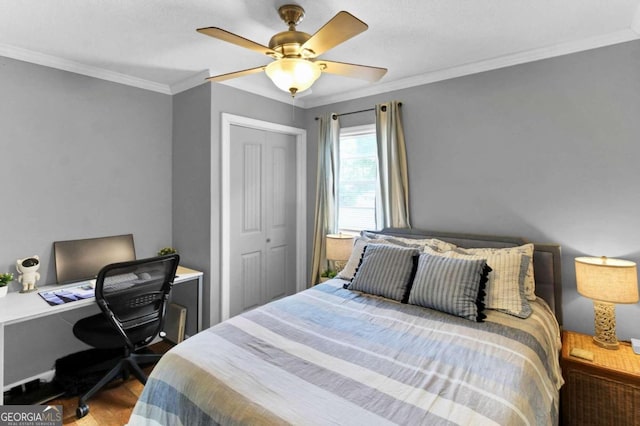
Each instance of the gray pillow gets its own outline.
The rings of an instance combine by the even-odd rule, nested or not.
[[[485,316],[482,312],[483,308],[484,290],[490,269],[484,259],[460,259],[435,256],[424,253],[419,256],[417,268],[407,303],[434,309],[474,321],[480,322]]]
[[[529,257],[516,250],[497,250],[480,254],[467,254],[467,250],[457,249],[441,253],[435,252],[426,248],[425,252],[432,255],[450,258],[467,259],[485,259],[492,271],[487,283],[486,296],[484,302],[487,309],[497,310],[521,318],[527,318],[532,314],[532,309],[525,295],[524,284],[530,261]]]
[[[397,240],[394,238],[387,238],[373,239],[363,235],[362,235],[355,238],[350,258],[344,268],[338,273],[337,277],[343,279],[352,280],[361,261],[364,248],[370,244],[384,244],[395,245],[403,247],[421,248],[422,246],[410,244]]]
[[[408,293],[408,288],[415,270],[414,265],[420,250],[413,248],[407,248],[394,245],[378,244],[370,244],[365,247],[360,264],[351,283],[343,286],[351,290],[361,291],[369,294],[381,296],[398,301],[403,301]]]

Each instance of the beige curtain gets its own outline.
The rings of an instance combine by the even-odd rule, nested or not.
[[[401,103],[396,101],[375,105],[378,158],[379,194],[377,194],[378,206],[376,210],[376,221],[379,228],[391,227],[402,228],[410,228],[409,207],[409,194],[406,149],[401,114]]]
[[[317,185],[312,265],[311,285],[320,282],[320,274],[327,268],[325,235],[332,233],[336,233],[338,224],[337,193],[338,180],[339,126],[338,116],[332,112],[319,117]]]

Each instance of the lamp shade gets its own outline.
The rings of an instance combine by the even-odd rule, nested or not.
[[[328,260],[339,261],[347,261],[350,257],[353,245],[353,236],[344,234],[328,234],[326,237],[326,257]]]
[[[597,301],[618,304],[629,304],[638,302],[639,298],[636,262],[604,257],[579,257],[575,259],[576,279],[577,289],[580,294],[586,297]]]
[[[270,63],[266,67],[265,71],[267,75],[277,87],[284,91],[289,92],[294,95],[311,87],[321,74],[321,69],[319,65],[311,61],[299,58],[283,58]]]

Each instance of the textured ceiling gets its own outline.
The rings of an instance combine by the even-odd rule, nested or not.
[[[295,2],[305,8],[307,14],[297,29],[312,34],[342,9],[348,11],[369,25],[368,30],[322,55],[322,59],[385,67],[390,71],[377,83],[326,74],[315,83],[310,94],[295,99],[298,106],[309,107],[501,67],[632,40],[640,37],[640,0],[333,0],[300,0]],[[217,26],[265,45],[275,33],[287,30],[277,13],[277,8],[288,1],[256,0],[1,0],[0,5],[0,55],[76,72],[165,93],[176,93],[201,83],[205,77],[264,65],[271,60],[259,54],[197,33],[195,28]],[[228,81],[224,84],[287,102],[289,95],[276,89],[263,73]]]

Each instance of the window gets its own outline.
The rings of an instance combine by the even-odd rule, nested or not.
[[[359,231],[365,229],[376,229],[376,203],[377,181],[377,145],[375,129],[375,124],[353,127],[341,129],[340,135],[339,158],[338,207],[338,226],[341,231]]]

